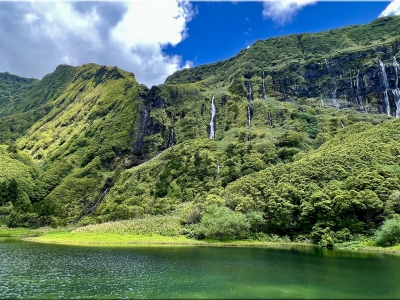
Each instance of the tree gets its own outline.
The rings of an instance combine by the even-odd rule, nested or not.
[[[224,206],[218,207],[215,205],[211,205],[213,206],[208,207],[205,214],[203,216],[197,231],[198,236],[203,236],[206,238],[213,238],[221,240],[228,240],[238,238],[243,238],[248,232],[250,228],[250,224],[247,219],[245,215],[241,213],[235,212]]]
[[[400,215],[395,215],[392,219],[388,219],[384,221],[384,222],[380,228],[375,234],[374,238],[375,242],[378,246],[391,246],[396,244],[400,242]]]

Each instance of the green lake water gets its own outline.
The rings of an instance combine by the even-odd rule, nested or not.
[[[382,254],[320,249],[307,247],[286,249],[215,247],[133,247],[109,248],[81,247],[40,244],[0,239],[0,298],[202,298],[364,298],[400,298],[400,256]]]

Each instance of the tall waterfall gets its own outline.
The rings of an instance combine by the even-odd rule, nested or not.
[[[215,96],[215,95],[212,96],[211,109],[211,120],[209,124],[210,126],[210,131],[209,138],[211,139],[215,139],[214,119],[216,114],[216,110],[214,102]]]
[[[268,123],[270,128],[272,128],[273,124],[272,120],[272,116],[270,111],[268,111]]]
[[[366,109],[364,101],[362,95],[361,89],[359,83],[359,73],[360,73],[358,69],[356,80],[357,92],[357,97],[360,107],[365,111],[363,112],[367,112]]]
[[[247,109],[248,124],[248,128],[250,131],[251,127],[251,116],[250,107],[248,104]]]
[[[247,98],[250,102],[251,101],[253,100],[252,93],[252,85],[250,79],[249,81],[246,81],[245,85],[246,83],[247,93]]]
[[[351,75],[352,75],[351,72],[350,68],[349,70],[350,85],[351,89],[351,97],[354,97],[355,93],[354,94],[353,81]]]
[[[395,69],[396,78],[395,83],[395,89],[393,90],[392,91],[396,105],[396,118],[399,118],[400,116],[400,92],[398,84],[398,74],[400,67],[398,63],[397,64],[396,56],[394,56],[393,59],[393,65]]]
[[[220,172],[220,164],[218,164],[217,167],[217,174],[221,173]]]
[[[389,88],[389,84],[387,78],[385,67],[385,66],[380,60],[379,62],[382,73],[382,77],[384,85],[385,90],[384,92],[384,96],[386,109],[387,115],[391,116],[390,115],[390,107],[388,93]]]
[[[266,101],[267,98],[265,84],[265,79],[264,70],[262,73],[262,83],[263,93],[263,97]]]
[[[339,109],[339,104],[337,100],[337,85],[336,78],[333,78],[332,81],[334,85],[334,89],[332,93],[332,98],[334,106]]]
[[[173,146],[174,144],[174,130],[172,127],[169,133],[167,144],[167,148],[169,148]]]
[[[339,109],[339,105],[337,101],[337,86],[336,77],[334,77],[331,75],[331,71],[328,64],[327,60],[325,58],[325,64],[329,74],[331,78],[331,83],[333,84],[334,88],[332,92],[332,101],[334,106]]]
[[[344,124],[342,120],[340,121],[340,125],[343,129],[344,128]]]

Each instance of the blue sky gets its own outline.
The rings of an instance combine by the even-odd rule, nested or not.
[[[278,36],[306,32],[316,32],[356,24],[365,24],[377,18],[384,9],[388,6],[389,2],[318,2],[313,5],[309,5],[303,8],[294,16],[292,20],[284,24],[278,24],[272,20],[263,18],[262,12],[263,8],[263,2],[239,2],[235,3],[227,2],[192,2],[198,12],[192,20],[187,24],[188,30],[188,37],[174,47],[170,45],[165,49],[165,53],[181,55],[184,61],[192,61],[195,66],[229,58],[235,55],[242,49],[252,44],[258,40]]]
[[[8,72],[25,77],[41,78],[45,75],[54,71],[59,64],[78,66],[87,63],[96,63],[102,65],[115,66],[134,73],[139,82],[150,86],[162,83],[170,74],[184,67],[191,67],[214,62],[232,57],[240,51],[260,39],[302,32],[315,32],[355,24],[366,24],[379,16],[400,15],[400,0],[385,1],[323,2],[316,0],[269,0],[249,2],[239,1],[233,2],[225,1],[191,2],[187,0],[138,0],[89,2],[79,1],[4,1],[0,0],[0,72]]]

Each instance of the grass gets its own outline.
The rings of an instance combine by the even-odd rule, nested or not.
[[[150,215],[140,219],[137,219],[108,222],[99,224],[89,225],[83,227],[79,227],[72,231],[75,233],[90,234],[116,234],[123,235],[127,234],[134,235],[149,235],[172,236],[179,236],[183,232],[179,222],[180,217],[177,215],[151,216]]]
[[[134,228],[135,226],[128,223],[135,223],[135,220],[128,221],[120,221],[75,228],[64,228],[56,229],[45,227],[36,229],[0,227],[0,237],[20,238],[26,241],[50,244],[59,244],[77,246],[94,246],[98,247],[121,246],[169,246],[205,246],[228,247],[277,247],[281,248],[294,247],[315,247],[313,243],[299,242],[280,242],[262,241],[250,239],[225,241],[213,240],[198,240],[190,239],[183,235],[169,236],[155,234],[117,233],[117,229],[124,224]],[[338,249],[373,252],[393,253],[400,254],[400,245],[388,247],[376,247],[371,239],[370,241],[343,243]],[[106,228],[111,231],[107,233]]]
[[[35,237],[44,235],[48,233],[54,233],[68,231],[68,228],[56,229],[49,227],[42,227],[37,229],[25,228],[9,228],[5,226],[0,226],[0,237],[13,237],[20,238]]]

